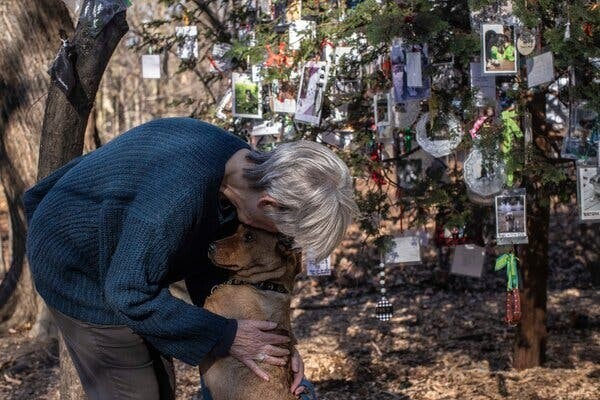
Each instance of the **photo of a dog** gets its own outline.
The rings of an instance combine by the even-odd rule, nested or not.
[[[269,320],[277,323],[276,333],[290,336],[290,355],[295,341],[291,330],[290,305],[295,276],[301,271],[301,252],[293,247],[291,239],[247,226],[241,224],[234,234],[211,244],[208,255],[215,265],[230,271],[230,280],[214,288],[204,305],[206,309],[227,318],[240,319]],[[210,361],[200,365],[200,372],[214,400],[231,400],[235,399],[258,400],[293,400],[297,399],[290,392],[293,375],[289,361],[282,367],[259,362],[260,367],[270,375],[270,381],[264,381],[234,357],[230,356]]]

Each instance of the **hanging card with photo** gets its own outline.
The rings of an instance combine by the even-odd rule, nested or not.
[[[237,117],[257,119],[262,119],[262,107],[261,92],[259,83],[253,82],[251,78],[248,74],[237,73],[233,72],[232,75],[232,88],[233,96],[232,105],[233,103],[232,112],[233,116]]]
[[[271,95],[272,105],[271,107],[273,112],[280,113],[294,114],[296,110],[296,102],[295,93],[294,89],[290,83],[286,81],[282,81],[274,80],[271,85]]]
[[[457,245],[454,249],[454,254],[452,263],[450,273],[460,275],[478,278],[481,278],[483,270],[485,255],[485,248],[470,244],[464,244],[462,245]]]
[[[328,65],[324,62],[309,62],[304,65],[300,83],[296,105],[295,120],[304,123],[317,126],[319,125],[321,116],[323,99],[326,87],[328,75]]]
[[[577,168],[577,176],[578,198],[579,212],[580,222],[586,222],[600,222],[600,168],[596,166],[587,165],[579,165]]]
[[[554,81],[555,78],[553,52],[546,52],[526,59],[527,71],[527,78],[528,88],[530,88]]]
[[[426,69],[428,65],[428,48],[427,44],[417,45],[409,45],[399,42],[391,46],[390,55],[393,86],[393,95],[396,103],[401,103],[429,98],[431,90],[431,85],[429,77],[423,78],[422,71]],[[416,60],[420,57],[420,61]]]
[[[571,129],[563,141],[561,154],[563,158],[579,160],[585,162],[592,162],[598,159],[598,145],[600,137],[600,118],[598,112],[588,109],[585,104],[581,104],[573,110],[573,118],[571,122]]]
[[[327,276],[331,275],[331,270],[330,257],[328,257],[318,263],[312,258],[307,259],[307,276]]]
[[[517,189],[515,190],[506,191],[495,197],[496,231],[497,244],[517,244],[528,243],[526,221],[526,194],[524,189]]]
[[[392,106],[391,95],[388,93],[382,93],[374,95],[374,110],[375,122],[377,127],[381,127],[390,126],[392,123],[391,119],[392,117]]]
[[[198,31],[196,26],[175,26],[177,44],[178,42],[177,53],[178,57],[182,60],[189,60],[198,58],[198,43],[197,39],[198,35]]]
[[[484,74],[507,75],[517,74],[517,55],[514,31],[514,27],[501,24],[482,24],[482,47],[483,51],[482,58],[484,60],[483,67]]]
[[[386,253],[384,257],[385,263],[389,265],[400,264],[404,264],[408,265],[413,264],[421,264],[420,241],[418,236],[407,236],[405,237],[395,237],[393,240],[394,245],[390,252]]]
[[[145,79],[160,79],[161,75],[160,62],[160,56],[157,54],[148,54],[146,55],[142,55],[142,77]]]

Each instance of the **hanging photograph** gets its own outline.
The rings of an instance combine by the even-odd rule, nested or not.
[[[577,171],[578,202],[579,206],[579,214],[581,222],[600,221],[600,169],[596,166],[578,166]]]
[[[526,59],[528,88],[530,88],[554,81],[554,60],[552,52],[546,52]]]
[[[212,48],[211,54],[207,57],[210,63],[210,72],[222,72],[230,70],[232,67],[232,59],[226,54],[231,50],[232,46],[227,43],[215,43]]]
[[[458,245],[454,248],[454,253],[450,272],[451,274],[460,275],[478,278],[481,278],[483,270],[485,255],[485,248],[477,246],[473,244],[464,244]]]
[[[198,44],[197,39],[198,35],[198,31],[196,26],[179,26],[175,28],[176,36],[177,44],[178,42],[177,53],[178,57],[182,60],[189,60],[198,58]]]
[[[392,46],[390,52],[393,87],[393,95],[395,103],[402,103],[410,101],[427,99],[430,95],[431,86],[429,77],[425,76],[424,72],[428,65],[428,49],[427,44],[417,45],[411,45],[399,43]]]
[[[392,265],[403,264],[407,265],[416,264],[421,264],[421,258],[419,238],[416,236],[408,236],[404,237],[395,237],[393,240],[393,247],[389,252],[384,255],[384,260],[387,265]]]
[[[361,91],[362,83],[362,75],[360,67],[361,56],[356,48],[347,46],[336,46],[333,52],[333,56],[335,69],[335,78],[332,85],[331,92],[335,95],[355,95]]]
[[[328,257],[323,260],[316,263],[314,259],[307,259],[307,276],[327,276],[331,275],[331,266],[330,257]]]
[[[515,44],[514,29],[512,26],[497,24],[482,24],[482,41],[484,74],[492,74],[505,75],[517,73],[517,57]]]
[[[307,62],[304,66],[301,78],[296,105],[295,120],[312,125],[319,125],[321,116],[323,98],[327,82],[328,68],[326,62]]]
[[[294,114],[296,110],[296,101],[294,88],[288,81],[280,81],[274,80],[271,85],[271,108],[273,112],[282,113]]]
[[[374,96],[374,109],[375,123],[377,127],[385,127],[391,125],[392,107],[391,95],[388,93],[381,93]]]
[[[247,74],[237,73],[233,72],[232,75],[233,99],[233,108],[232,113],[234,117],[262,119],[262,109],[261,92],[259,84],[252,81],[251,77]]]
[[[581,105],[573,111],[573,118],[570,131],[563,140],[562,150],[561,154],[563,158],[587,161],[592,161],[598,158],[598,144],[600,137],[600,121],[599,114],[595,111],[587,109],[585,105]]]
[[[427,152],[435,157],[441,157],[449,154],[457,147],[461,140],[464,133],[460,122],[457,117],[451,114],[445,115],[438,114],[434,121],[430,121],[429,113],[424,113],[420,118],[416,125],[416,138],[419,145]]]
[[[498,244],[508,244],[527,243],[526,222],[526,196],[524,188],[519,190],[507,191],[495,197],[496,231],[496,236]]]

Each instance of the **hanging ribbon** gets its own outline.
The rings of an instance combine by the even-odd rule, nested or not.
[[[506,269],[507,277],[506,312],[506,322],[511,325],[515,325],[518,324],[521,318],[521,311],[519,289],[519,285],[517,265],[518,258],[512,253],[506,253],[497,258],[495,266],[495,271],[498,271],[504,268]]]
[[[473,139],[477,138],[477,134],[479,130],[480,130],[484,123],[488,118],[488,116],[487,115],[483,115],[478,118],[469,132],[472,138]]]
[[[506,185],[512,188],[514,180],[514,169],[511,162],[514,138],[523,138],[523,134],[517,122],[517,113],[512,106],[501,112],[501,118],[503,125],[503,130],[502,134],[503,138],[502,143],[502,151],[507,168],[506,173]]]

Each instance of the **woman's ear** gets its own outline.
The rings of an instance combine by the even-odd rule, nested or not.
[[[277,208],[279,207],[279,203],[274,198],[267,194],[262,194],[259,198],[258,203],[258,207],[259,209],[270,208]]]

